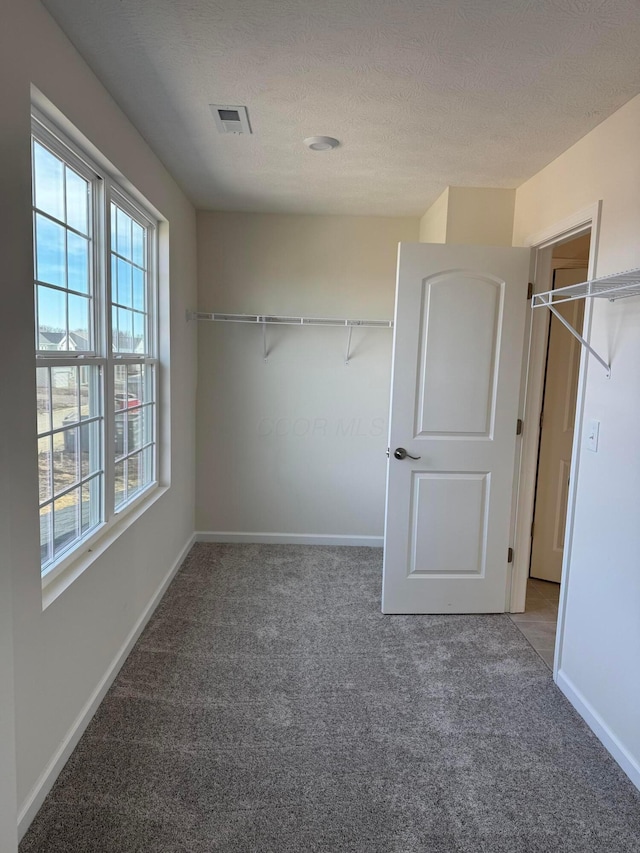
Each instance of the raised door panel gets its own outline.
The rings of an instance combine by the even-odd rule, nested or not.
[[[478,438],[491,438],[495,409],[496,358],[499,351],[499,335],[505,282],[466,272],[451,271],[428,278],[423,282],[420,359],[418,373],[418,390],[415,432],[417,436]]]
[[[460,577],[480,577],[484,575],[486,562],[487,512],[490,475],[486,473],[414,472],[412,488],[412,538],[410,568],[409,575]]]

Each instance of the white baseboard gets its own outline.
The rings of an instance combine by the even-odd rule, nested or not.
[[[611,730],[604,720],[572,682],[563,672],[559,671],[556,678],[557,685],[562,692],[627,775],[635,786],[640,790],[640,764]]]
[[[196,537],[192,535],[182,549],[180,554],[158,588],[87,702],[81,711],[24,802],[18,813],[18,830],[19,840],[23,837],[57,778],[81,737],[136,642],[195,541]]]
[[[196,531],[195,536],[196,542],[243,544],[243,543],[268,544],[326,545],[331,546],[359,546],[379,548],[383,547],[383,536],[377,536],[306,534],[264,533],[217,531]]]

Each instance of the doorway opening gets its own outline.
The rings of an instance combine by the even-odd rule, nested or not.
[[[539,409],[539,434],[535,466],[535,481],[524,613],[511,613],[512,620],[552,670],[554,661],[568,506],[581,355],[580,344],[550,311],[546,320],[545,345],[541,352],[543,360],[541,397]],[[560,241],[551,247],[549,289],[556,289],[585,281],[589,276],[591,230],[578,236]],[[578,332],[582,333],[584,318],[584,300],[574,300],[559,305],[560,312]]]

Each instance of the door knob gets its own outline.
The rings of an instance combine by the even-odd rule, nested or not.
[[[412,459],[417,460],[421,458],[420,456],[413,456],[407,452],[405,448],[399,447],[394,451],[394,457],[399,460],[403,460],[408,457]]]

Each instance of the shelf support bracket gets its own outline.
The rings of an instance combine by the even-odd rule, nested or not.
[[[265,363],[269,362],[268,361],[268,357],[269,353],[268,354],[267,339],[267,325],[264,319],[262,323],[263,335],[263,358]]]
[[[347,329],[347,342],[345,356],[345,366],[349,366],[350,358],[350,353],[352,334],[353,327],[350,324]]]
[[[604,368],[606,372],[606,378],[610,378],[611,374],[611,370],[610,366],[594,349],[573,327],[551,303],[550,301],[545,301],[541,303],[546,305],[552,313],[569,331],[591,354]]]

